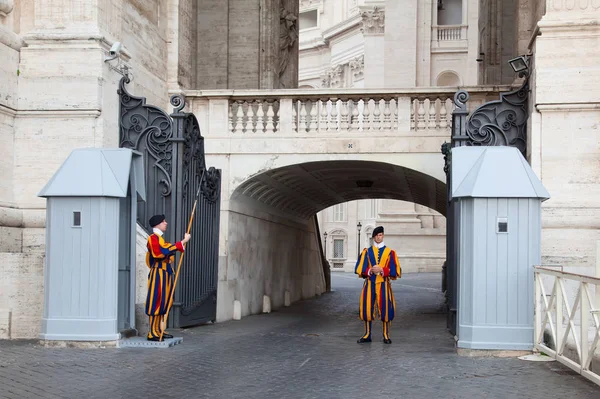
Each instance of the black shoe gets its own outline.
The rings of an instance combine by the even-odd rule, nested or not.
[[[386,344],[390,344],[392,343],[391,339],[385,339],[385,337],[383,341],[385,345]]]
[[[362,337],[356,341],[358,342],[356,343],[368,343],[372,342],[371,338],[366,338]]]
[[[165,333],[164,332],[163,337],[164,339],[168,339],[173,338],[173,335]]]
[[[160,342],[163,341],[159,338],[161,337],[147,337],[147,340],[150,341],[156,342]]]

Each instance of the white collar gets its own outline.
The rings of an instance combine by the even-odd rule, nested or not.
[[[163,232],[157,228],[153,228],[153,233],[159,236],[160,238],[163,234]]]
[[[380,249],[385,246],[385,244],[383,240],[382,242],[378,244],[376,243],[374,243],[374,247],[375,246],[379,249]]]

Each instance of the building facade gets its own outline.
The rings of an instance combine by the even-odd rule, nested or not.
[[[225,141],[219,135],[228,135],[235,95],[223,90],[245,90],[242,100],[265,98],[270,107],[264,114],[258,111],[255,118],[272,121],[273,97],[306,123],[306,109],[294,111],[291,98],[309,99],[311,90],[317,93],[362,94],[372,102],[389,95],[389,87],[404,93],[395,103],[407,111],[395,118],[405,126],[445,126],[430,138],[425,128],[415,148],[404,149],[407,160],[421,145],[439,148],[442,130],[448,135],[449,110],[425,99],[432,92],[449,105],[453,88],[465,88],[471,91],[520,83],[506,61],[527,54],[530,74],[527,160],[552,197],[542,206],[542,258],[544,263],[561,264],[568,270],[594,275],[600,273],[600,2],[598,0],[0,0],[0,146],[5,150],[0,182],[0,338],[34,338],[39,336],[44,287],[45,201],[36,195],[75,147],[119,147],[118,80],[126,73],[132,78],[130,91],[167,110],[169,94],[184,93],[197,110],[208,104],[202,95],[206,90],[222,90],[214,93],[211,107],[197,117],[218,131],[205,139],[210,152],[227,146],[246,153],[240,169],[266,148],[274,138],[265,138],[259,147],[245,147],[234,135]],[[218,159],[224,172],[220,238],[218,321],[232,319],[234,299],[247,301],[242,306],[244,315],[258,312],[269,276],[277,276],[277,291],[310,276],[303,289],[291,292],[293,300],[321,293],[323,287],[315,287],[315,269],[299,272],[294,267],[320,259],[315,227],[308,228],[305,220],[264,217],[258,226],[256,215],[236,219],[229,207],[235,188],[253,176],[230,176],[227,152]],[[364,198],[355,204],[343,204],[321,213],[321,233],[328,232],[326,249],[330,263],[352,264],[359,247],[368,245],[369,229],[378,224],[385,224],[388,244],[413,257],[414,270],[428,270],[443,263],[443,216],[409,202]],[[295,262],[277,262],[280,243],[259,226],[272,229],[273,234],[288,238],[290,252],[300,236],[303,254]],[[337,130],[327,151],[335,151],[339,159],[357,156],[350,152],[344,131]],[[140,258],[136,306],[144,303],[145,267]],[[260,257],[244,257],[249,237],[260,237]],[[351,136],[357,141],[373,141],[361,154],[376,159],[378,147],[370,137]],[[244,110],[234,133],[247,136],[248,117]],[[268,154],[269,160],[254,168],[268,172],[278,160],[278,154]],[[118,58],[107,61],[108,51],[117,41],[123,45]],[[295,140],[276,138],[297,155]],[[273,179],[262,180],[272,190],[284,189]],[[401,153],[403,141],[387,138]],[[284,276],[276,274],[276,266],[285,264]],[[143,235],[139,234],[139,254],[143,256]],[[281,124],[295,125],[282,113]],[[310,161],[294,157],[297,164]]]

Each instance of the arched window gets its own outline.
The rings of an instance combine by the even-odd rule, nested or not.
[[[436,85],[438,86],[453,87],[457,87],[461,85],[461,82],[459,77],[455,72],[451,71],[444,71],[438,76]]]

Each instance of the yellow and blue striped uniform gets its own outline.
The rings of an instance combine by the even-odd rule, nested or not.
[[[373,246],[363,250],[355,266],[355,272],[361,278],[365,279],[360,299],[359,312],[360,319],[365,321],[365,334],[364,338],[370,338],[371,322],[379,316],[384,324],[383,329],[385,338],[389,339],[389,322],[393,320],[395,315],[396,305],[390,281],[401,277],[401,267],[395,251],[385,246],[379,248]],[[369,269],[378,264],[383,270],[383,275],[379,274],[371,274]]]
[[[174,244],[167,243],[160,235],[153,234],[148,237],[147,248],[146,263],[150,270],[148,276],[148,290],[145,307],[145,312],[150,318],[150,328],[147,338],[160,337],[160,323],[162,316],[166,314],[170,306],[171,294],[171,289],[173,282],[173,269],[171,265],[174,261],[174,254],[178,251],[184,252],[184,248],[181,242]]]

